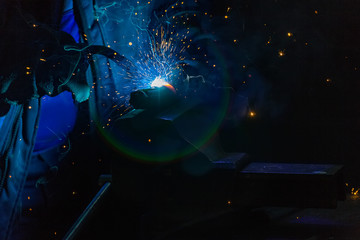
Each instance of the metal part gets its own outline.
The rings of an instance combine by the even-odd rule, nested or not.
[[[66,234],[63,240],[69,240],[76,239],[76,238],[78,234],[90,218],[95,212],[99,206],[100,206],[101,202],[107,194],[109,192],[111,184],[110,182],[106,182],[102,187],[83,212],[70,229]]]
[[[240,205],[257,206],[274,206],[289,207],[312,208],[336,208],[338,200],[345,200],[345,191],[344,187],[342,165],[326,164],[306,164],[284,163],[267,163],[253,162],[248,165],[238,173],[237,186],[235,190],[237,198],[236,200]]]

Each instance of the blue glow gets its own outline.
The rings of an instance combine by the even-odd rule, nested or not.
[[[161,79],[175,88],[180,95],[182,88],[177,86],[185,81],[187,76],[184,67],[188,65],[194,64],[203,57],[203,47],[199,48],[196,39],[200,39],[200,30],[191,26],[191,21],[197,18],[199,13],[193,10],[194,6],[192,1],[186,1],[182,2],[178,1],[128,1],[124,0],[116,1],[111,1],[99,0],[95,6],[95,16],[103,34],[104,44],[122,54],[133,63],[133,67],[130,72],[123,69],[110,62],[108,70],[105,62],[102,72],[106,73],[100,78],[104,82],[113,77],[116,93],[114,99],[111,92],[106,92],[107,95],[117,101],[117,106],[125,108],[129,105],[128,101],[131,92],[141,89],[154,87],[153,81]],[[113,109],[108,109],[103,112],[109,112]],[[190,58],[190,49],[192,52]]]
[[[0,117],[0,130],[2,126],[5,119],[5,116],[1,116],[3,117]]]
[[[34,149],[34,153],[38,153],[47,150],[56,146],[62,143],[67,139],[67,135],[73,130],[75,124],[77,112],[77,108],[74,103],[70,92],[65,91],[57,96],[53,97],[46,96],[42,97],[41,102],[40,118],[39,123],[39,127],[37,135]]]
[[[103,136],[118,150],[138,159],[153,161],[168,161],[172,159],[189,153],[195,149],[191,146],[155,157],[151,152],[140,152],[136,143],[130,143],[113,129],[114,123],[132,108],[129,103],[131,92],[152,87],[160,87],[167,84],[172,85],[169,89],[175,93],[177,99],[187,99],[184,101],[209,102],[213,107],[211,113],[202,126],[201,132],[192,139],[194,146],[200,146],[210,139],[217,129],[226,113],[228,100],[228,91],[219,90],[228,79],[225,63],[222,59],[215,42],[210,33],[202,29],[202,22],[211,20],[208,14],[199,9],[197,1],[191,0],[177,1],[119,0],[115,1],[103,0],[96,0],[94,7],[96,24],[99,30],[94,29],[92,35],[99,36],[93,44],[103,45],[116,51],[131,62],[131,66],[123,67],[105,59],[99,58],[96,63],[98,69],[95,83],[93,87],[96,91],[95,107],[93,111],[97,126]],[[194,125],[192,121],[183,125]],[[209,53],[208,48],[214,49]],[[208,91],[216,91],[214,94]]]
[[[71,35],[72,35],[76,42],[78,42],[80,38],[79,29],[75,21],[75,17],[72,9],[67,10],[69,11],[64,12],[62,17],[60,25],[61,25],[61,30],[70,34]]]

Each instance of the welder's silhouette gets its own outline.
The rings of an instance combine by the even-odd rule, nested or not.
[[[102,54],[129,70],[133,65],[126,58],[109,48],[102,46],[89,46],[85,44],[78,44],[71,35],[60,30],[60,23],[65,5],[72,4],[72,0],[0,0],[0,120],[4,121],[0,129],[0,239],[8,239],[17,217],[21,212],[20,196],[25,183],[34,146],[39,122],[40,104],[40,98],[45,95],[55,96],[64,91],[69,91],[73,93],[73,98],[78,102],[86,101],[91,93],[85,77],[85,72],[89,65],[88,59],[91,54]]]
[[[21,193],[24,186],[35,141],[39,118],[40,104],[40,98],[45,95],[55,96],[65,90],[71,91],[77,101],[85,101],[89,96],[89,87],[83,77],[87,64],[83,64],[83,57],[79,51],[67,51],[63,46],[76,44],[74,40],[70,35],[58,30],[58,25],[61,15],[61,1],[0,1],[1,16],[0,25],[1,38],[0,43],[0,115],[5,117],[0,130],[0,239],[9,239],[14,225],[21,212]]]

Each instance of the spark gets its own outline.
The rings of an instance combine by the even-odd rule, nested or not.
[[[187,75],[185,72],[187,66],[192,66],[202,59],[203,52],[203,48],[198,45],[198,31],[191,24],[193,18],[198,16],[203,13],[193,10],[183,10],[186,2],[176,1],[165,9],[161,11],[149,14],[152,7],[152,1],[138,1],[132,4],[127,1],[121,1],[114,3],[108,3],[101,6],[99,5],[95,7],[95,15],[101,25],[122,23],[128,16],[128,23],[132,25],[134,32],[130,32],[121,36],[125,41],[111,39],[104,45],[115,48],[122,42],[127,46],[137,46],[128,56],[125,52],[125,57],[131,61],[131,67],[112,72],[109,65],[109,72],[103,74],[110,76],[116,76],[115,81],[117,93],[108,97],[115,97],[118,102],[117,107],[107,106],[111,112],[119,110],[122,112],[129,106],[129,96],[131,92],[144,88],[165,86],[171,89],[178,90],[178,88],[185,79]],[[198,51],[190,57],[189,50],[195,50],[198,49]],[[105,120],[102,126],[106,125]],[[207,66],[211,67],[213,63]]]
[[[284,50],[280,50],[279,52],[278,50],[278,55],[279,57],[283,57],[285,55],[285,51]]]
[[[157,77],[156,77],[154,81],[151,83],[151,87],[159,87],[167,85],[169,85],[169,83],[167,83],[164,79],[159,76]]]

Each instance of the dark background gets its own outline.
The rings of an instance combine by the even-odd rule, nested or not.
[[[360,9],[360,2],[348,0],[311,1],[285,0],[226,0],[218,1],[194,0],[201,15],[197,18],[196,23],[204,34],[213,34],[214,40],[206,46],[210,53],[219,52],[211,57],[222,59],[222,65],[213,71],[227,72],[229,83],[235,93],[248,97],[249,109],[255,113],[254,117],[248,116],[239,120],[235,126],[225,123],[219,130],[223,145],[226,151],[247,152],[252,161],[300,163],[330,163],[343,164],[345,181],[352,187],[356,188],[360,186],[358,154],[359,155],[360,112],[358,96],[360,76],[360,18],[358,14]],[[77,124],[68,144],[64,145],[67,156],[61,164],[58,179],[50,183],[49,188],[57,189],[48,210],[41,215],[43,221],[53,219],[43,234],[56,238],[65,233],[94,195],[98,189],[97,181],[100,174],[110,172],[111,165],[108,157],[112,147],[95,131],[90,131],[88,103],[79,104],[79,115]],[[236,109],[236,103],[231,101],[231,107]]]
[[[359,57],[360,23],[358,13],[360,3],[356,1],[256,1],[217,1],[210,3],[204,0],[200,3],[206,5],[206,11],[213,15],[210,21],[211,30],[217,37],[216,43],[225,57],[233,87],[240,93],[249,97],[250,109],[256,113],[255,117],[244,121],[240,126],[236,135],[229,133],[225,138],[239,139],[238,146],[232,141],[224,145],[230,148],[240,148],[252,155],[257,161],[320,163],[339,163],[345,165],[346,177],[350,180],[358,182],[357,170],[359,166],[358,160],[359,104],[358,96],[359,86]],[[280,56],[278,51],[283,51],[284,55]]]
[[[223,62],[214,71],[214,75],[226,72],[228,77],[228,85],[234,89],[235,94],[240,94],[248,98],[250,111],[255,113],[255,117],[247,116],[238,120],[236,125],[225,122],[219,131],[225,151],[248,153],[252,161],[267,162],[310,163],[331,163],[344,165],[344,181],[356,189],[360,186],[360,177],[358,173],[360,166],[358,159],[360,139],[360,111],[358,98],[360,75],[360,18],[357,13],[360,8],[360,2],[347,0],[341,1],[287,1],[283,0],[215,1],[195,0],[195,8],[200,12],[193,24],[201,28],[202,34],[211,34],[215,37],[206,46],[212,62]],[[96,187],[97,176],[101,173],[108,172],[110,165],[106,156],[109,146],[108,142],[98,134],[82,134],[89,132],[87,103],[81,103],[77,127],[70,138],[71,148],[64,172],[73,173],[76,192],[85,203]],[[166,8],[169,3],[159,3],[157,10]],[[236,109],[236,102],[232,101],[229,106]],[[211,79],[211,73],[204,78]]]

